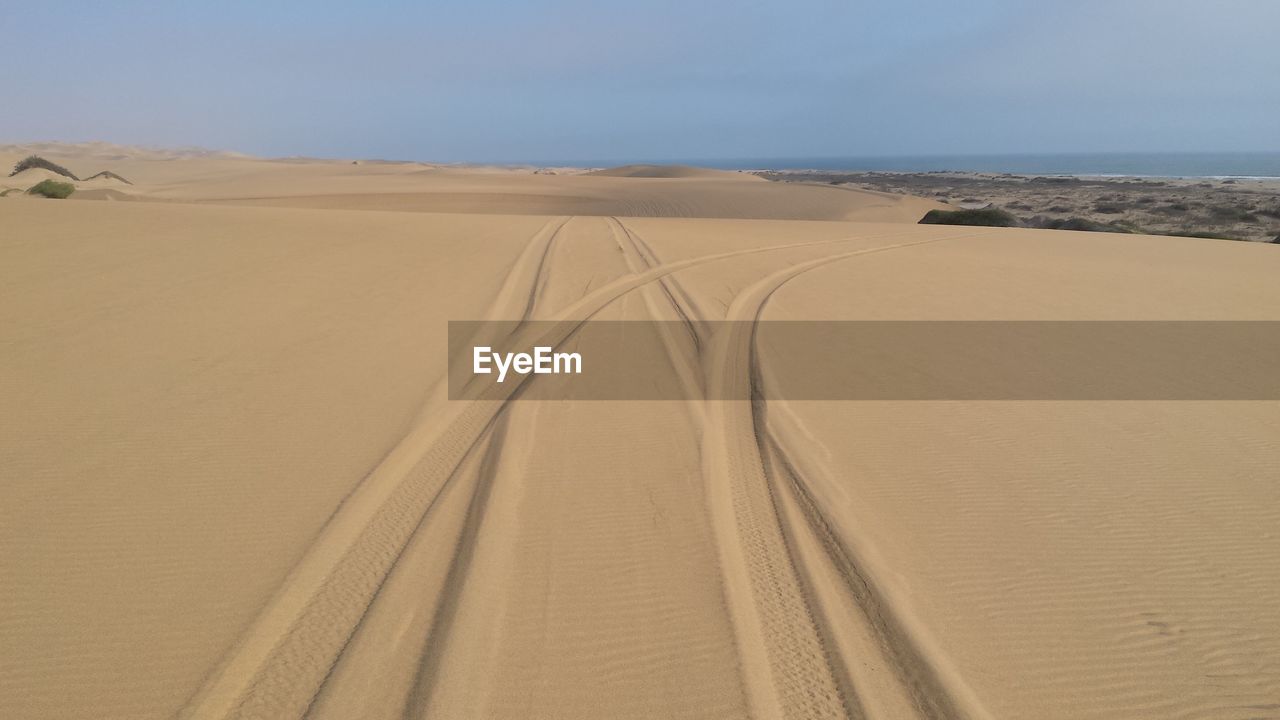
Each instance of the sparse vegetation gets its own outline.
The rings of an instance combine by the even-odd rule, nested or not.
[[[0,192],[0,197],[4,197],[18,190],[17,188],[10,188]]]
[[[1191,207],[1187,204],[1183,203],[1171,203],[1150,208],[1146,211],[1155,215],[1172,216],[1183,216],[1187,214],[1191,211]]]
[[[932,198],[958,208],[997,208],[1012,215],[1015,226],[1125,233],[1214,236],[1241,240],[1270,242],[1276,233],[1275,220],[1280,220],[1280,204],[1276,202],[1275,184],[1269,181],[1207,182],[1135,179],[1042,177],[1028,179],[1013,175],[974,173],[903,173],[792,171],[759,174],[767,179],[806,182],[838,182],[848,187]],[[946,217],[934,216],[924,222],[966,223],[1002,225],[1010,220],[963,213]]]
[[[1210,209],[1211,216],[1216,220],[1230,222],[1256,222],[1259,218],[1254,214],[1245,209],[1234,206],[1225,205],[1223,206],[1216,206]]]
[[[75,187],[69,183],[55,181],[46,179],[35,185],[27,191],[28,194],[39,195],[47,198],[58,199],[64,199],[68,197],[75,191]]]
[[[1047,229],[1096,232],[1130,233],[1135,231],[1118,223],[1102,223],[1078,217],[1063,219],[1047,219],[1036,217],[1032,223],[1035,227]]]
[[[1217,233],[1187,228],[1182,230],[1165,233],[1157,233],[1167,235],[1184,237],[1208,239],[1229,240],[1241,240],[1241,239]]]
[[[71,171],[64,167],[35,155],[31,155],[15,164],[13,171],[10,174],[11,177],[19,173],[29,169],[44,169],[72,180],[80,180]]]
[[[931,210],[920,220],[918,224],[929,224],[996,227],[1015,227],[1019,225],[1018,221],[1012,214],[997,208],[984,208],[982,209],[947,211],[939,210]]]

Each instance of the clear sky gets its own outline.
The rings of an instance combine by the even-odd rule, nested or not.
[[[987,153],[1280,150],[1280,0],[691,0],[480,0],[441,2],[79,2],[0,0],[0,142],[94,139],[161,146],[192,145],[262,154],[460,161],[655,160]]]

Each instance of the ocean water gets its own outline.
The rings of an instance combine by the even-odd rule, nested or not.
[[[736,170],[763,169],[776,170],[799,169],[909,172],[955,171],[1041,175],[1078,176],[1082,175],[1111,176],[1238,178],[1280,178],[1280,152],[1256,153],[1146,153],[902,156],[822,158],[761,158],[713,161],[693,161],[688,164]]]

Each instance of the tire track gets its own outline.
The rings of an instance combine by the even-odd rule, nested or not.
[[[442,431],[430,416],[441,400],[426,403],[414,428],[344,501],[272,601],[241,641],[179,715],[184,718],[259,717],[300,717],[305,714],[406,543],[414,509],[422,517],[454,471],[483,439],[495,418],[458,417]],[[530,312],[557,234],[572,218],[551,218],[529,241],[512,266],[486,314],[488,320],[502,320]],[[300,628],[320,625],[330,630],[307,633]],[[441,383],[428,396],[438,398],[445,393]],[[270,672],[272,666],[286,667],[283,673]],[[342,575],[354,576],[353,580],[335,581]],[[375,527],[392,532],[371,533]],[[368,603],[355,600],[367,594]],[[340,585],[348,594],[336,594]]]
[[[387,581],[371,600],[367,617],[352,631],[352,647],[343,649],[335,661],[334,670],[319,690],[307,718],[390,717],[421,717],[425,713],[458,612],[458,605],[474,562],[476,543],[489,510],[490,498],[501,467],[514,444],[505,429],[514,423],[527,431],[537,425],[537,406],[514,407],[504,404],[496,413],[492,427],[441,488],[440,495],[454,494],[449,506],[437,508],[439,501],[434,501],[409,537],[403,558],[388,570]],[[538,319],[547,301],[546,292],[555,263],[551,259],[561,241],[561,233],[572,219],[567,219],[539,234],[526,249],[525,258],[513,267],[534,268],[532,281],[505,282],[503,295],[486,317],[500,322],[494,332],[511,327],[512,309],[519,307],[522,315],[515,325]],[[483,328],[470,342],[494,344],[505,337],[489,337]]]
[[[964,687],[945,682],[937,667],[942,660],[894,614],[906,609],[900,597],[887,603],[878,583],[836,542],[824,519],[803,493],[802,480],[793,474],[791,487],[777,487],[781,455],[769,453],[778,443],[763,421],[754,347],[754,329],[768,300],[777,289],[804,272],[852,257],[977,235],[973,233],[913,241],[837,254],[801,263],[769,275],[737,295],[725,318],[731,321],[712,340],[709,385],[719,397],[734,397],[740,400],[710,402],[704,469],[712,499],[733,615],[743,646],[742,653],[755,713],[761,717],[846,717],[867,713],[898,717],[904,704],[867,695],[876,685],[844,676],[858,659],[836,656],[842,649],[814,580],[814,562],[834,562],[846,588],[853,588],[860,610],[919,717],[983,717],[985,713]],[[805,543],[826,548],[828,558],[813,558]],[[787,522],[799,507],[804,523]],[[894,706],[890,714],[875,709]]]
[[[700,496],[672,504],[671,492],[698,492],[699,484],[683,484],[659,462],[628,474],[622,469],[576,490],[587,478],[569,467],[548,477],[547,470],[565,450],[554,437],[535,438],[530,432],[513,432],[510,442],[538,446],[537,460],[508,458],[506,445],[502,449],[504,471],[495,490],[495,518],[486,519],[473,568],[447,585],[454,612],[433,630],[421,658],[409,660],[420,669],[406,711],[396,717],[518,717],[536,713],[551,697],[568,714],[594,703],[576,690],[587,677],[614,688],[609,698],[594,701],[604,714],[623,713],[650,705],[656,698],[652,682],[671,687],[674,660],[691,669],[706,666],[709,649],[693,631],[705,625],[689,620],[700,612],[721,622],[718,671],[710,675],[735,682],[736,711],[726,715],[715,692],[684,692],[670,710],[676,716],[703,703],[705,716],[741,717],[743,696],[732,668],[733,645],[713,564],[714,548],[704,524],[698,553],[655,551],[688,535],[690,524],[664,531],[661,520],[681,508],[701,508]],[[647,423],[628,432],[634,408],[618,408],[604,428],[595,403],[544,406],[551,428],[571,427],[593,441],[580,451],[601,460],[608,456],[605,432],[622,432],[637,442],[669,423]],[[700,581],[715,594],[710,603],[681,601],[684,592],[660,592],[656,579],[668,573],[654,564],[656,557],[703,557]],[[602,219],[587,238],[598,249],[610,249],[604,259],[625,273],[651,269],[634,250],[620,227]],[[615,307],[630,316],[655,317],[664,310],[658,283],[665,279],[637,288],[638,306]],[[540,647],[544,660],[559,669],[555,678],[539,676],[518,660],[530,645]],[[557,591],[531,592],[527,569],[552,563]],[[457,677],[478,672],[502,674],[502,682],[463,690]],[[697,446],[692,424],[677,421],[684,429],[689,467],[697,468]],[[561,300],[575,283],[556,274],[547,295]],[[500,414],[512,422],[542,404],[511,406]],[[559,512],[568,506],[591,511],[570,521]],[[522,513],[518,523],[513,516],[512,497],[520,498]],[[688,339],[674,326],[682,350],[689,347]],[[666,415],[685,412],[689,405],[667,408]],[[641,637],[631,634],[640,627],[650,628]],[[582,629],[593,626],[597,630],[585,636]]]
[[[835,531],[784,449],[775,431],[767,431],[765,465],[776,486],[784,531],[812,597],[826,642],[833,649],[832,660],[855,688],[864,718],[985,718],[989,716],[958,675],[950,673],[943,655],[907,623],[908,598],[887,596],[870,560],[850,550],[850,544]],[[758,424],[765,426],[762,401],[757,410]],[[823,588],[840,588],[838,593]]]
[[[430,628],[423,638],[422,645],[423,649],[414,666],[415,672],[400,713],[401,717],[422,717],[425,713],[426,705],[443,659],[441,649],[455,619],[466,575],[474,556],[475,544],[486,510],[490,494],[504,447],[503,430],[508,414],[503,412],[492,437],[466,515],[466,519],[455,547]]]
[[[919,678],[900,676],[901,687],[887,687],[864,677],[855,679],[852,668],[866,663],[845,663],[840,647],[848,633],[833,633],[831,621],[815,617],[815,629],[819,632],[824,661],[833,668],[832,677],[849,716],[903,717],[913,710],[923,710],[926,717],[954,717],[959,715],[948,707],[939,707],[933,698],[946,698],[945,694],[921,691]],[[674,277],[664,277],[659,281],[661,293],[652,285],[643,290],[651,315],[657,320],[669,320],[673,314],[685,323],[689,335],[696,339],[693,352],[679,348],[677,342],[664,337],[673,365],[701,367],[697,351],[699,330],[689,319],[695,314],[685,309],[693,303],[677,299],[688,297]],[[611,218],[615,236],[633,271],[654,266],[656,259],[650,248],[642,247],[637,236],[618,219]],[[778,498],[787,508],[776,507],[786,541],[798,570],[803,572],[802,557],[804,553],[797,548],[796,534],[811,526],[785,522],[788,513],[794,514],[794,497]],[[798,484],[789,465],[778,462],[781,450],[775,437],[767,436],[768,452],[763,457],[767,477],[782,477]],[[872,624],[876,639],[886,637],[885,622],[878,617],[879,606],[863,591],[858,594],[860,608],[869,608],[877,613]],[[857,574],[857,569],[846,562],[841,567],[841,584],[853,588],[865,588],[866,583]],[[830,550],[831,537],[828,532],[822,538],[826,543],[812,546],[822,550]],[[701,411],[702,403],[695,403],[699,411],[695,413],[701,427],[705,421],[705,413]],[[920,662],[909,663],[898,657],[897,666],[919,667]],[[905,690],[913,691],[905,701],[900,697],[886,699],[884,695],[903,695]],[[703,398],[702,388],[690,392],[690,398]],[[758,427],[766,427],[761,414],[755,417]],[[811,516],[807,516],[815,527],[827,528]],[[794,278],[793,270],[785,270],[781,274]],[[781,488],[787,492],[793,488],[785,481]],[[812,708],[805,708],[800,714],[810,716]],[[814,581],[810,579],[803,584],[813,588]],[[819,259],[816,264],[825,264],[828,259]],[[863,686],[870,692],[858,693]],[[862,624],[873,617],[869,614]],[[763,412],[763,402],[757,406]],[[770,277],[761,282],[771,282]],[[810,501],[805,507],[813,507]]]
[[[473,452],[513,394],[521,389],[529,376],[523,376],[515,382],[492,386],[477,403],[445,403],[443,385],[439,385],[420,415],[420,421],[342,505],[268,607],[178,717],[185,718],[263,718],[302,717],[310,705],[432,501],[467,456]],[[792,248],[836,243],[858,238],[846,238],[731,251],[670,263],[610,282],[555,315],[556,325],[529,342],[558,347],[584,322],[620,296],[681,269],[728,258]],[[507,309],[513,297],[522,297],[527,310],[530,284],[536,287],[546,253],[558,227],[551,222],[531,242],[514,265],[493,304],[494,312]]]
[[[860,652],[852,658],[863,662],[846,663],[844,659],[852,654],[841,645],[848,645],[846,636],[856,629],[843,624],[841,633],[832,632],[832,624],[828,616],[814,620],[821,647],[809,647],[810,651],[821,655],[824,662],[831,667],[835,690],[824,688],[823,692],[839,695],[843,700],[843,714],[859,717],[905,717],[917,710],[924,710],[925,717],[953,717],[959,714],[940,707],[932,699],[946,694],[921,692],[916,678],[905,678],[913,684],[885,687],[885,683],[864,677],[854,678],[856,671],[850,668],[866,666],[865,652]],[[661,293],[652,285],[642,290],[651,314],[655,319],[668,320],[674,314],[684,322],[690,336],[698,338],[698,329],[688,319],[695,314],[685,309],[693,303],[677,299],[688,297],[673,276],[660,279]],[[633,271],[652,266],[657,261],[650,248],[642,247],[636,235],[619,220],[611,218],[614,234]],[[829,546],[815,545],[818,550],[798,547],[796,533],[804,531],[793,519],[781,526],[792,554],[791,561],[801,573],[805,570],[802,559],[805,549],[811,554]],[[696,340],[692,351],[678,347],[678,343],[663,337],[674,366],[694,364],[700,369]],[[790,469],[789,465],[780,467],[777,458],[780,453],[776,439],[770,436],[768,442],[770,452],[764,456],[767,477],[780,477]],[[841,569],[840,585],[865,588],[865,583],[847,563]],[[794,512],[794,499],[778,498],[789,506],[777,509],[781,521]],[[813,716],[815,708],[786,705],[789,700],[782,700],[783,706],[796,708],[803,717]],[[863,591],[858,595],[860,606],[879,610]],[[694,403],[699,410],[695,415],[700,427],[706,422],[701,403]],[[692,400],[704,397],[700,387],[688,395]],[[799,616],[792,604],[786,617],[793,619]],[[813,670],[809,679],[825,677],[821,670]],[[857,650],[865,651],[868,646],[875,647],[874,642],[865,642]],[[866,618],[855,618],[862,627],[868,623]],[[808,578],[804,584],[811,589],[815,583]],[[756,417],[758,427],[766,427],[761,418]],[[874,628],[883,628],[884,621],[876,621]],[[885,632],[876,632],[875,639],[884,638]],[[907,689],[913,691],[908,698],[901,697]],[[781,274],[794,277],[791,269]],[[783,491],[791,489],[787,483],[783,483]],[[786,474],[787,479],[794,480],[794,475]],[[835,716],[842,715],[838,710],[831,713]],[[859,627],[864,632],[873,628]],[[825,264],[826,258],[815,262]],[[906,665],[899,657],[899,665]]]
[[[651,319],[661,322],[657,326],[668,356],[689,401],[687,405],[700,428],[704,419],[702,401],[705,397],[700,360],[704,332],[693,319],[692,305],[672,276],[667,276],[639,289]],[[637,236],[618,219],[611,216],[608,221],[615,240],[622,251],[628,267],[633,273],[645,272],[659,266],[656,256],[647,247],[643,248]],[[685,332],[678,335],[665,321],[679,321]]]
[[[678,319],[688,327],[698,355],[701,355],[704,340],[710,333],[706,325],[707,313],[701,312],[696,302],[673,276],[661,278],[658,282],[658,287],[666,299],[667,303]],[[610,217],[610,221],[620,245],[628,255],[628,264],[636,272],[662,265],[656,254],[636,232],[616,218]],[[654,315],[654,319],[666,319],[667,313],[660,310]],[[623,242],[624,237],[628,243]]]
[[[444,619],[452,617],[454,597],[452,582],[464,577],[471,564],[474,536],[487,511],[488,500],[498,464],[508,452],[506,428],[516,422],[512,413],[501,413],[492,430],[458,468],[428,508],[406,544],[405,549],[370,602],[368,610],[339,655],[306,714],[305,718],[345,720],[354,717],[398,718],[413,690],[419,662],[449,625]]]

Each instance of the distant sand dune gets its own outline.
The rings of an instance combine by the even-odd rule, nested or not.
[[[678,166],[632,166],[588,173],[541,174],[529,169],[430,165],[421,163],[361,163],[308,159],[263,160],[218,153],[203,155],[113,148],[112,172],[129,179],[127,186],[115,180],[111,185],[137,199],[324,209],[379,210],[425,212],[826,220],[917,222],[927,211],[944,206],[928,200],[815,185],[774,184],[749,174]],[[75,147],[12,147],[0,154],[0,164],[38,150],[54,162],[80,164],[98,161]],[[104,199],[100,194],[76,193],[75,200]],[[86,188],[102,186],[102,180],[95,180]]]
[[[758,181],[762,179],[750,174],[681,165],[654,165],[638,164],[591,171],[586,175],[610,177],[649,178],[733,178]]]
[[[127,185],[133,184],[123,177],[111,171],[102,171],[84,179],[83,182],[90,183],[114,184]]]
[[[15,188],[28,188],[42,181],[47,180],[64,183],[69,183],[77,187],[103,187],[132,185],[127,179],[106,169],[86,178],[78,177],[68,169],[32,153],[26,153],[20,164],[15,164],[14,168],[26,166],[23,170],[10,173],[0,181],[0,190],[6,187]]]

